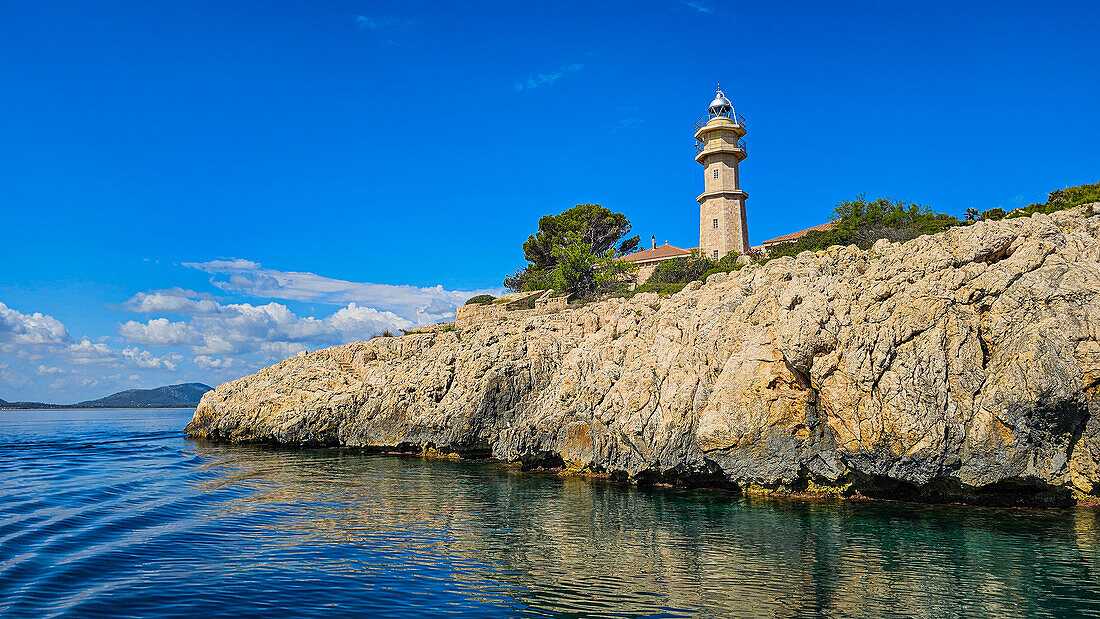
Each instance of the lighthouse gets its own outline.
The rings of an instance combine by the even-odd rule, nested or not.
[[[739,188],[739,164],[746,156],[744,137],[746,133],[744,118],[735,112],[732,104],[719,87],[706,113],[696,124],[696,160],[704,167],[704,192],[697,197],[700,207],[700,231],[699,246],[706,257],[716,261],[731,252],[744,253],[749,247],[745,203],[748,195]]]

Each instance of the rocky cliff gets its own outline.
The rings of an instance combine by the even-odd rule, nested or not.
[[[218,387],[204,396],[186,432],[195,437],[224,441],[343,446],[480,456],[651,483],[722,485],[753,491],[813,492],[1009,504],[1068,504],[1100,495],[1100,204],[1054,214],[974,225],[896,245],[882,240],[867,252],[852,246],[780,259],[692,284],[674,296],[636,295],[538,315],[506,316],[456,331],[373,340],[312,352]]]

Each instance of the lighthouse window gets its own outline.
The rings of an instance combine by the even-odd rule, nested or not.
[[[716,262],[719,258],[719,252],[718,250],[714,250],[713,253],[713,258]]]
[[[719,170],[716,168],[714,168],[712,174],[713,174],[713,178],[716,179],[719,177]]]
[[[713,227],[714,229],[718,229],[719,225],[719,220],[717,219],[713,219]]]

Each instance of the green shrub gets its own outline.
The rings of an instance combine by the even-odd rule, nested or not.
[[[523,244],[524,255],[529,264],[503,279],[504,286],[513,291],[531,291],[551,288],[574,295],[581,299],[593,298],[621,289],[617,282],[634,266],[614,259],[637,250],[639,236],[625,238],[632,226],[623,214],[613,212],[598,205],[582,204],[569,209],[558,215],[544,216],[538,221],[538,231]]]
[[[738,261],[741,255],[737,252],[730,252],[720,259],[717,263],[716,268],[720,268],[733,270],[740,269],[742,265]],[[751,249],[749,249],[746,253],[751,259],[757,252]]]
[[[849,245],[848,237],[835,229],[831,230],[811,232],[799,239],[772,247],[768,249],[768,260],[784,256],[795,256],[804,251],[819,251],[834,245]]]
[[[538,292],[527,294],[526,296],[515,299],[510,302],[499,298],[495,303],[507,303],[514,309],[532,309],[535,307],[536,297],[542,296]]]
[[[736,267],[718,267],[711,269],[707,271],[701,276],[700,280],[705,281],[710,276],[719,273],[727,273],[735,271],[739,269],[740,265]]]
[[[864,249],[869,248],[876,240],[884,238],[896,243],[926,234],[934,234],[955,226],[964,225],[956,217],[935,212],[918,204],[881,198],[869,203],[862,194],[855,200],[838,204],[832,216],[837,225],[831,230],[811,232],[800,239],[773,247],[768,252],[769,259],[785,256],[794,256],[803,251],[819,251],[834,245],[846,245],[855,244]],[[991,220],[1029,216],[1035,213],[1051,213],[1092,202],[1100,202],[1100,182],[1051,191],[1046,203],[1037,203],[1005,213],[1002,208],[992,208],[980,213],[974,208],[967,208],[966,221]]]
[[[698,279],[707,270],[714,267],[715,263],[699,254],[688,257],[674,258],[658,264],[654,272],[647,282],[662,283],[686,283]]]
[[[567,293],[579,300],[601,298],[625,289],[630,274],[636,270],[636,264],[618,260],[614,249],[608,249],[602,254],[593,253],[588,242],[578,234],[572,233],[564,236],[568,244],[554,248],[553,253],[557,262],[547,274],[550,284],[547,288]]]
[[[1045,204],[1041,203],[1034,203],[1025,207],[1012,210],[1005,218],[1008,219],[1031,216],[1032,215],[1039,212],[1044,212]]]
[[[455,327],[454,323],[446,323],[441,325],[443,326],[438,325],[415,327],[412,329],[399,329],[403,335],[411,335],[437,333],[442,333],[455,331]]]
[[[471,298],[466,301],[465,305],[477,304],[486,305],[493,303],[496,298],[492,295],[488,294],[481,294],[483,295],[478,295]]]
[[[709,259],[696,250],[690,257],[675,258],[659,264],[647,282],[660,283],[686,283],[703,280],[712,271],[719,270],[727,272],[742,267],[737,261],[740,255],[736,252],[731,252],[716,262]]]
[[[1006,216],[1009,218],[1024,217],[1039,213],[1044,213],[1048,214],[1085,204],[1093,202],[1100,202],[1100,183],[1092,183],[1053,191],[1048,194],[1048,199],[1046,203],[1035,203],[1019,209],[1015,209]]]
[[[659,296],[666,297],[681,291],[687,284],[687,282],[675,283],[668,283],[647,281],[646,283],[636,288],[625,295],[628,298],[641,293],[656,292]]]
[[[928,208],[915,203],[880,198],[869,203],[861,194],[856,200],[839,203],[835,209],[833,219],[837,223],[833,229],[811,232],[800,239],[771,248],[768,253],[769,259],[784,256],[794,256],[803,251],[818,251],[834,245],[847,245],[854,244],[864,249],[871,247],[877,240],[885,238],[893,242],[906,241],[925,234],[932,234],[963,224],[956,217],[933,212]]]
[[[1100,182],[1097,183],[1087,184],[1054,191],[1048,195],[1048,208],[1052,208],[1051,212],[1094,202],[1100,202]]]

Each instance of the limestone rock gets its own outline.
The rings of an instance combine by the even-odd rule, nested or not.
[[[666,299],[649,294],[545,312],[508,314],[454,331],[373,340],[308,353],[220,386],[205,395],[187,431],[191,436],[219,440],[453,452],[601,473],[647,482],[702,483],[795,490],[828,485],[873,496],[1017,503],[1065,503],[1100,490],[1100,206],[1090,205],[1052,215],[979,223],[899,244],[881,241],[865,252],[852,245],[784,258],[707,278]]]

